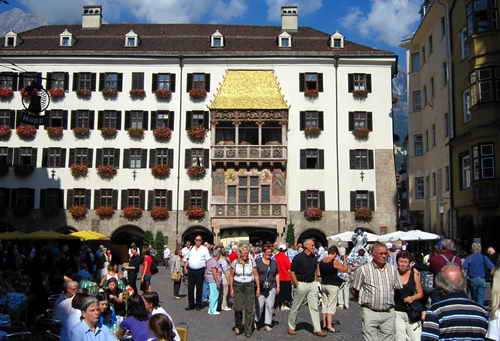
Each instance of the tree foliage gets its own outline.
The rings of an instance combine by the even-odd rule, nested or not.
[[[151,231],[145,231],[143,239],[143,247],[149,246],[153,246],[154,242],[154,237]]]
[[[286,242],[289,246],[293,246],[295,243],[295,237],[294,224],[290,224],[287,226],[286,237]]]

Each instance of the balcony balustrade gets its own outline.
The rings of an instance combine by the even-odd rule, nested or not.
[[[212,212],[214,213],[214,217],[221,218],[285,218],[287,214],[286,204],[213,204],[212,207]]]
[[[212,146],[212,160],[219,161],[235,161],[239,160],[250,161],[263,161],[267,160],[272,161],[282,161],[287,159],[287,147],[282,145],[219,145],[217,146]]]
[[[500,198],[499,194],[500,192],[500,183],[498,179],[492,179],[490,180],[483,180],[479,182],[474,183],[473,186],[474,204],[481,208],[494,208],[498,207],[498,201]]]

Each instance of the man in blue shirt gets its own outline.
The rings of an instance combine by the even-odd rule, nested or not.
[[[486,271],[490,271],[494,268],[494,264],[490,260],[490,259],[481,253],[481,244],[477,243],[472,243],[472,254],[466,258],[463,264],[463,267],[467,274],[468,281],[470,286],[470,290],[472,298],[474,301],[484,307],[485,294],[486,288]]]
[[[72,329],[71,336],[71,341],[117,341],[116,337],[111,332],[109,328],[103,325],[99,328],[98,323],[100,312],[97,299],[94,297],[87,297],[82,302],[81,308],[83,320]]]

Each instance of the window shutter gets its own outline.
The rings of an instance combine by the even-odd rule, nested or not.
[[[157,86],[158,74],[153,74],[152,77],[152,92],[155,92],[157,90]]]
[[[300,211],[305,211],[306,207],[306,191],[300,191]]]
[[[319,169],[324,169],[324,150],[322,149],[320,149],[318,154],[319,154],[318,170]]]
[[[95,91],[96,89],[96,73],[92,73],[91,76],[91,83],[92,91]]]
[[[142,149],[141,152],[142,153],[141,158],[141,168],[147,168],[147,149]]]
[[[350,155],[350,169],[356,169],[355,166],[355,150],[351,150],[349,151]]]
[[[12,73],[8,73],[12,76],[13,82],[12,82],[13,84],[12,89],[13,91],[17,91],[18,89],[18,78],[19,78],[17,73],[11,72]]]
[[[319,202],[320,206],[319,208],[323,211],[325,211],[325,193],[324,191],[320,191],[319,194]]]
[[[52,77],[52,73],[48,72],[47,71],[46,82],[46,87],[44,87],[48,90],[49,90],[53,87],[51,85]]]
[[[205,90],[208,92],[210,92],[210,74],[205,74]]]
[[[48,166],[48,148],[43,148],[42,155],[42,168],[47,168]]]
[[[204,128],[208,130],[209,128],[209,113],[208,111],[204,111]]]
[[[71,167],[75,162],[75,149],[70,149],[69,156],[69,162],[68,166]]]
[[[300,150],[300,169],[306,169],[306,150]]]
[[[348,74],[348,92],[351,93],[353,92],[354,88],[354,74]]]
[[[17,110],[16,113],[16,127],[17,127],[23,124],[21,121],[21,118],[24,112],[24,110]]]
[[[79,77],[79,73],[73,73],[73,91],[77,91],[78,89]]]
[[[148,210],[152,210],[154,203],[154,192],[156,191],[152,190],[148,190]]]
[[[87,149],[87,166],[88,168],[92,168],[93,162],[93,149]]]
[[[64,90],[67,91],[68,91],[69,87],[69,74],[70,73],[66,72],[64,74]]]
[[[156,151],[155,149],[151,149],[150,152],[150,154],[149,167],[152,168],[156,165]]]
[[[139,191],[140,197],[140,208],[144,210],[145,208],[145,190],[141,190]]]
[[[74,190],[70,189],[67,192],[67,209],[68,209],[73,206],[73,200],[74,194]]]
[[[98,129],[102,129],[103,127],[104,111],[98,111]]]
[[[353,112],[349,112],[349,131],[353,131],[354,129],[354,114]]]
[[[13,162],[13,148],[8,148],[7,163],[7,164],[9,167],[12,166]]]
[[[118,73],[117,76],[118,80],[117,81],[117,90],[121,92],[122,91],[123,83],[123,75],[122,73]]]
[[[89,129],[93,130],[94,129],[95,113],[94,111],[89,111]]]
[[[175,116],[174,111],[171,111],[168,113],[169,117],[168,124],[169,125],[169,129],[173,131],[174,129]]]
[[[128,130],[130,127],[130,111],[125,111],[125,130]]]
[[[130,150],[128,149],[124,149],[124,153],[123,168],[126,169],[130,168]]]
[[[112,193],[112,204],[114,209],[118,209],[118,190],[113,190]]]
[[[67,149],[63,148],[61,150],[61,157],[59,161],[58,167],[64,168],[65,166],[66,168],[66,150]]]
[[[170,89],[173,94],[175,92],[176,84],[176,74],[170,74]]]
[[[157,128],[157,111],[151,111],[151,130],[153,130]]]
[[[117,170],[119,168],[120,162],[120,149],[114,149],[114,166]]]
[[[172,192],[171,190],[167,190],[167,209],[170,211],[172,211]]]
[[[208,191],[202,191],[202,204],[205,211],[209,210],[208,209]]]
[[[105,73],[100,73],[99,76],[99,91],[102,91],[104,88]]]
[[[323,73],[318,73],[318,90],[319,92],[323,92]]]
[[[63,129],[66,130],[68,126],[68,112],[67,110],[63,110],[63,120],[62,125],[63,123]]]
[[[143,118],[142,127],[144,130],[148,130],[148,111],[143,111]]]
[[[15,110],[10,110],[9,113],[10,113],[9,122],[9,127],[12,129],[14,129],[15,125]]]
[[[90,209],[91,207],[91,190],[85,190],[85,204],[86,208]]]
[[[192,111],[187,111],[186,114],[186,130],[192,129],[191,128],[191,123]]]
[[[371,93],[372,91],[372,87],[371,74],[366,74],[366,79],[367,89],[368,93]]]
[[[209,168],[209,162],[210,154],[210,150],[208,149],[204,149],[204,150],[203,167],[205,168]]]
[[[350,194],[350,211],[354,212],[356,208],[356,191],[351,191]]]
[[[302,132],[305,128],[305,116],[306,112],[305,111],[301,111],[300,114],[300,129]]]
[[[132,74],[132,89],[135,90],[144,90],[144,73],[140,72],[135,72],[133,73]]]
[[[101,206],[101,191],[99,190],[94,190],[94,209],[96,209]]]
[[[373,131],[373,125],[372,116],[372,112],[367,112],[368,129],[371,131]]]
[[[13,163],[14,165],[19,164],[19,152],[20,152],[19,148],[15,148],[14,151],[14,161]]]
[[[57,207],[61,209],[64,208],[64,191],[63,189],[59,189],[58,192],[57,203]]]
[[[189,190],[185,190],[184,193],[184,210],[189,210],[187,209],[191,208],[191,192]]]
[[[299,92],[304,92],[305,75],[304,73],[300,73],[299,76]]]
[[[192,163],[192,156],[191,149],[186,149],[185,152],[185,169],[187,169],[191,167]]]
[[[116,127],[117,130],[121,130],[121,124],[122,118],[121,120],[122,115],[121,111],[116,111],[117,114]]]
[[[102,165],[102,149],[97,149],[96,152],[96,168]]]
[[[375,209],[375,204],[374,193],[373,191],[369,191],[369,206],[370,210],[374,211]]]
[[[320,130],[324,130],[324,118],[323,120],[324,115],[322,111],[320,112],[318,112],[319,122],[319,128]]]
[[[32,158],[31,162],[32,166],[36,168],[37,166],[37,148],[31,148],[31,154]]]
[[[369,169],[374,169],[374,154],[373,150],[368,150],[368,159]]]
[[[47,207],[46,204],[47,198],[46,194],[47,190],[45,189],[41,189],[40,192],[40,197],[39,208],[42,209],[46,208]]]
[[[192,88],[193,74],[187,74],[187,86],[186,91],[189,92]]]
[[[121,193],[121,208],[122,210],[127,208],[128,206],[128,190],[122,190]]]
[[[76,110],[72,110],[71,113],[70,125],[70,129],[74,129],[76,126],[76,116],[78,111]]]
[[[171,169],[175,168],[174,167],[174,150],[172,149],[167,149],[168,159],[168,167]]]

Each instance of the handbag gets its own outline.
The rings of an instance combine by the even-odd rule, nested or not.
[[[171,275],[170,276],[173,281],[180,281],[182,277],[181,273],[177,272],[175,273],[171,273]]]
[[[415,301],[410,304],[408,304],[407,312],[408,316],[410,322],[413,323],[417,322],[421,320],[421,314],[425,309],[421,302],[419,301]]]

